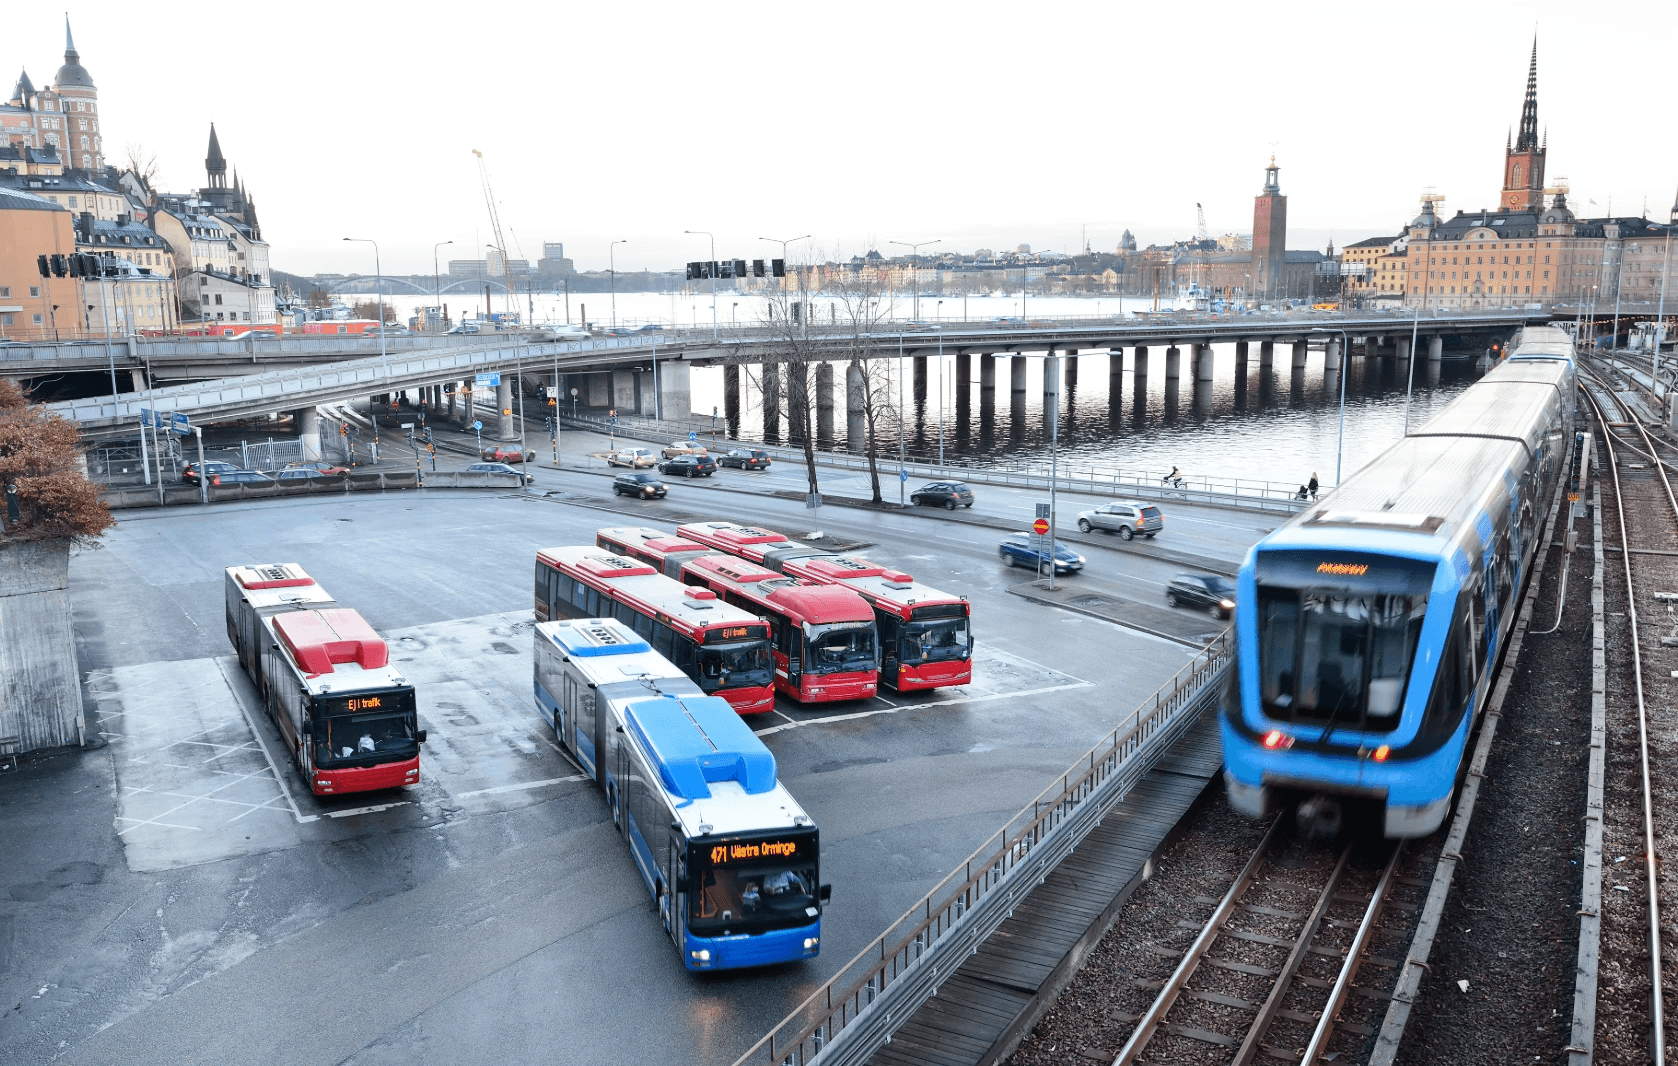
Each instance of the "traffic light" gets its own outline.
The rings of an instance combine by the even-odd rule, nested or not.
[[[44,254],[37,256],[37,263],[40,276],[44,279],[51,277],[51,270],[48,256]]]
[[[341,436],[348,437],[350,428],[349,423],[346,421],[341,422],[340,430]]]
[[[696,280],[699,276],[699,263],[696,261],[691,261],[686,264],[686,269],[685,280]]]
[[[766,276],[766,265],[764,260],[760,259],[752,260],[752,276],[760,278]]]
[[[747,263],[743,260],[735,260],[733,263],[733,276],[737,278],[744,278],[748,276],[747,271]]]
[[[50,258],[50,265],[54,276],[61,278],[67,276],[68,268],[66,257],[62,254],[53,254]]]
[[[72,254],[67,257],[68,270],[71,277],[79,278],[83,276],[83,255],[79,254]]]
[[[772,259],[772,276],[779,278],[786,276],[785,262],[784,259]]]

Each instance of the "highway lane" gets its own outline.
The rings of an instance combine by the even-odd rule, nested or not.
[[[745,975],[692,977],[682,971],[621,846],[606,831],[606,807],[544,737],[528,704],[531,557],[541,545],[584,542],[623,515],[580,504],[489,495],[390,493],[124,515],[102,549],[77,555],[71,571],[81,657],[109,747],[63,772],[61,788],[85,797],[71,822],[32,819],[29,797],[0,794],[0,817],[17,812],[31,864],[54,862],[65,853],[102,855],[103,876],[71,907],[23,912],[33,928],[0,988],[20,1008],[0,1019],[0,1044],[92,1062],[231,1060],[477,1063],[543,1055],[573,1062],[727,1061],[907,906],[1191,654],[1183,645],[1023,600],[1006,589],[1025,576],[996,562],[994,531],[934,519],[825,508],[820,522],[873,543],[868,552],[972,600],[983,671],[968,699],[942,692],[811,711],[785,703],[760,723],[786,782],[823,827],[824,878],[836,886],[818,961]],[[360,608],[422,680],[426,781],[379,811],[351,798],[320,804],[302,792],[229,656],[221,618],[221,567],[236,561],[300,561],[342,601]],[[200,798],[160,821],[147,805],[170,788],[190,797],[218,747],[164,770],[157,752],[185,750],[170,731],[193,730],[254,768],[261,752],[278,763],[279,778],[243,769],[239,789],[288,785],[289,797],[258,791],[212,807]],[[798,529],[807,513],[795,502],[678,488],[671,502],[609,505],[661,525],[708,502],[730,515]],[[1116,590],[1150,580],[1157,561],[1091,548],[1091,571],[1068,580]],[[599,478],[544,471],[542,488],[599,496]],[[244,812],[236,833],[210,814]]]

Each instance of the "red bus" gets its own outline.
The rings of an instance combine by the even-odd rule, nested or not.
[[[913,577],[858,557],[838,555],[792,542],[779,533],[728,522],[712,521],[679,526],[677,535],[686,541],[702,544],[756,563],[772,571],[822,583],[842,585],[858,593],[874,608],[881,654],[880,682],[900,692],[970,684],[973,646],[969,601],[915,581]]]
[[[704,693],[725,698],[738,714],[764,713],[774,709],[774,684],[769,625],[762,619],[722,601],[708,589],[688,586],[657,573],[652,566],[587,545],[540,549],[535,566],[535,614],[538,622],[564,618],[616,618],[647,639],[654,649],[699,684]]]
[[[596,545],[617,554],[638,560],[652,566],[666,577],[681,580],[685,563],[705,555],[718,554],[716,550],[699,543],[646,527],[606,527],[597,530]]]
[[[266,708],[314,794],[333,795],[417,784],[420,774],[419,749],[427,733],[418,727],[414,687],[390,664],[386,643],[356,611],[337,606],[296,563],[228,567],[225,573],[227,621],[230,637]]]
[[[776,688],[801,702],[824,702],[872,698],[879,683],[875,615],[869,604],[849,589],[779,575],[765,568],[731,556],[710,553],[684,563],[683,582],[711,589],[726,602],[766,618],[771,625]]]

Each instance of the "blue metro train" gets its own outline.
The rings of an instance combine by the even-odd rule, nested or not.
[[[1495,665],[1510,633],[1523,583],[1545,538],[1541,526],[1573,445],[1576,377],[1573,343],[1566,333],[1551,326],[1525,328],[1505,359],[1424,425],[1351,477],[1320,504],[1305,510],[1253,547],[1240,570],[1235,618],[1236,662],[1220,716],[1227,791],[1232,807],[1253,818],[1295,803],[1300,826],[1310,833],[1333,834],[1356,810],[1378,815],[1386,838],[1424,837],[1442,825],[1465,759],[1468,739],[1489,695]]]

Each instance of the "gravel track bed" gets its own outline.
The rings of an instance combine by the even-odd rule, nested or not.
[[[1221,789],[1213,787],[1186,816],[1178,837],[1159,857],[1152,879],[1137,889],[1083,968],[1009,1059],[1016,1066],[1112,1061],[1252,854],[1264,831],[1229,810]],[[1258,1005],[1269,995],[1272,977],[1245,971],[1248,966],[1274,971],[1285,961],[1344,846],[1297,840],[1284,829],[1224,929],[1285,941],[1279,945],[1226,934],[1218,938],[1167,1017],[1168,1024],[1244,1039]],[[1379,842],[1356,846],[1324,921],[1298,973],[1264,1044],[1285,1053],[1303,1049],[1340,967],[1340,951],[1352,941],[1389,852]],[[1396,963],[1407,947],[1438,849],[1411,845],[1372,939],[1357,984],[1381,990],[1352,995],[1330,1048],[1344,1063],[1351,1048],[1365,1055],[1385,1009]],[[1235,1049],[1161,1030],[1151,1041],[1145,1059],[1187,1066],[1222,1066]],[[1244,1000],[1250,1007],[1218,1003],[1207,995]]]
[[[1590,736],[1592,555],[1589,524],[1574,520],[1582,535],[1569,567],[1567,603],[1560,628],[1553,634],[1536,633],[1553,624],[1564,551],[1551,546],[1520,660],[1508,694],[1455,881],[1397,1061],[1403,1066],[1445,1063],[1565,1063],[1573,1008]]]
[[[1650,998],[1647,895],[1635,678],[1622,558],[1618,550],[1605,552],[1606,697],[1608,745],[1606,754],[1602,939],[1597,1023],[1597,1061],[1607,1063],[1649,1063]],[[1647,722],[1656,849],[1669,848],[1678,829],[1678,782],[1669,770],[1678,754],[1678,713],[1672,708],[1678,689],[1669,672],[1678,666],[1678,656],[1659,639],[1676,631],[1668,608],[1653,599],[1653,592],[1678,590],[1678,558],[1632,554],[1631,568],[1637,599]],[[1658,475],[1632,452],[1618,450],[1627,536],[1634,549],[1678,550],[1678,527]],[[1663,984],[1669,1002],[1678,992],[1678,938],[1672,934],[1678,907],[1671,871],[1657,868],[1662,917]],[[1604,548],[1619,546],[1619,517],[1611,502],[1612,483],[1604,480]],[[1675,1013],[1668,1008],[1668,1061],[1673,1062],[1671,1021]]]

